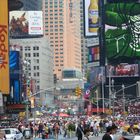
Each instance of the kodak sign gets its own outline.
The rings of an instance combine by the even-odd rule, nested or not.
[[[8,0],[0,0],[0,92],[2,92],[2,94],[9,94],[9,57],[8,40]]]

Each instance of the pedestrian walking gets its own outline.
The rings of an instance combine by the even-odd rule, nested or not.
[[[82,140],[83,138],[84,132],[82,127],[81,124],[78,124],[76,132],[76,137],[77,135],[78,140]]]

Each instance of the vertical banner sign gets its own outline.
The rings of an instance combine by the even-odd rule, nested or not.
[[[2,93],[3,94],[9,94],[9,58],[8,41],[8,0],[0,0],[0,59],[1,57],[0,66],[0,90]]]

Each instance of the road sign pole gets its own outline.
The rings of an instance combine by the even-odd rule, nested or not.
[[[29,106],[30,105],[26,104],[26,123],[28,123],[29,115]]]

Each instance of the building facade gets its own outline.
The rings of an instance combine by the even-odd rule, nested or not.
[[[37,11],[42,9],[42,0],[21,0],[21,1],[23,4],[23,6],[21,10],[29,11],[33,11],[31,10],[35,11],[34,10],[36,11],[37,9]]]
[[[81,44],[80,25],[80,1],[74,0],[43,0],[43,4],[44,20],[44,27],[45,31],[44,34],[49,37],[51,46],[54,50],[54,74],[57,74],[58,79],[61,79],[62,71],[63,68],[77,68],[81,70]]]
[[[38,38],[20,39],[11,39],[10,41],[10,45],[12,46],[16,46],[16,45],[20,46],[20,47],[22,54],[22,59],[23,61],[26,60],[30,63],[28,70],[28,76],[35,80],[36,93],[37,92],[43,90],[43,92],[39,95],[41,95],[40,97],[43,104],[46,104],[45,92],[46,94],[48,90],[45,90],[51,88],[49,87],[54,87],[53,80],[53,50],[50,46],[48,41],[46,37],[41,37],[43,38]],[[53,88],[49,90],[53,92]]]

